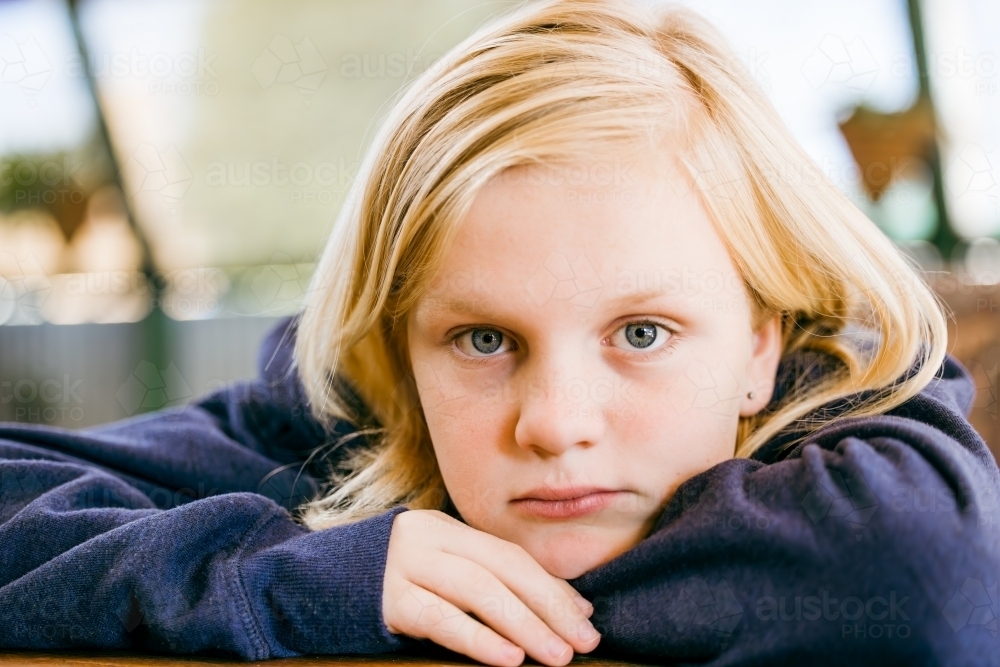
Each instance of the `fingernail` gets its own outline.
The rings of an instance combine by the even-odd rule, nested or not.
[[[502,654],[505,659],[513,659],[519,655],[520,649],[515,645],[509,642],[506,642],[502,645],[501,650]]]
[[[579,637],[584,641],[592,641],[601,636],[591,624],[586,624],[579,627],[578,632]]]
[[[546,650],[549,655],[557,659],[565,655],[567,652],[572,650],[573,648],[557,637],[553,637],[546,643]]]
[[[579,607],[589,616],[593,612],[594,608],[592,604],[581,595],[578,592],[575,596],[575,600]]]

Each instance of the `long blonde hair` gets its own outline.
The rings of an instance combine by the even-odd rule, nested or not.
[[[314,530],[356,521],[403,503],[414,509],[442,509],[447,498],[415,387],[406,346],[405,319],[433,276],[460,221],[480,187],[507,167],[570,162],[593,151],[597,144],[633,148],[669,131],[677,140],[677,152],[744,281],[752,302],[754,327],[773,315],[782,316],[783,356],[805,348],[824,352],[839,363],[818,382],[794,388],[775,408],[740,420],[734,456],[747,457],[788,426],[806,435],[829,421],[806,418],[818,406],[866,391],[865,400],[852,400],[836,420],[885,412],[912,397],[930,382],[944,358],[947,332],[943,306],[892,242],[819,170],[794,139],[719,33],[696,13],[682,7],[645,8],[624,0],[552,0],[526,3],[465,40],[414,81],[397,100],[370,147],[318,265],[298,328],[295,362],[314,416],[325,425],[348,419],[369,444],[353,448],[321,497],[299,507],[301,521]],[[366,416],[348,401],[339,383],[345,382],[365,404]],[[847,333],[852,330],[871,332],[867,346]]]

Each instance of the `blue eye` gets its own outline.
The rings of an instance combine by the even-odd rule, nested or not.
[[[618,330],[613,338],[617,337],[619,333],[623,334],[624,341],[627,345],[626,349],[630,348],[639,350],[648,351],[660,348],[668,340],[669,332],[665,327],[654,322],[644,321],[646,322],[635,322],[627,324]]]
[[[496,329],[482,328],[480,329],[472,329],[464,333],[457,337],[457,342],[460,350],[471,356],[478,356],[493,355],[500,348],[504,341],[504,335]],[[473,350],[464,349],[463,342],[468,339],[471,343]]]
[[[615,341],[615,345],[622,349],[640,351],[645,354],[663,348],[665,352],[670,346],[665,347],[666,343],[673,338],[673,331],[664,325],[649,320],[632,322],[620,327],[612,336],[612,340],[621,337],[625,341]],[[512,340],[507,340],[504,333],[494,328],[483,327],[467,329],[453,337],[454,345],[467,357],[477,358],[484,361],[517,347]]]
[[[656,327],[652,324],[630,324],[625,327],[625,335],[630,344],[638,348],[647,348],[655,342],[657,336]]]

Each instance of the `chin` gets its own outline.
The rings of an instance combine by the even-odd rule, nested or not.
[[[634,545],[635,540],[629,539],[623,541],[619,535],[561,529],[553,531],[546,530],[534,531],[522,540],[516,540],[545,570],[554,576],[567,580],[576,578],[593,569],[611,560]]]
[[[567,555],[562,557],[558,556],[544,556],[536,557],[536,559],[548,573],[556,577],[566,580],[574,579],[595,568],[603,562],[598,560],[582,558],[576,555]]]

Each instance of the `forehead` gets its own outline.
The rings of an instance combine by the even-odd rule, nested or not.
[[[707,289],[717,289],[723,283],[731,288],[738,282],[736,270],[690,179],[669,152],[604,153],[574,162],[509,168],[480,189],[462,220],[422,303],[427,304],[455,303],[489,294],[513,304],[537,305],[541,297],[550,302],[562,292],[581,303],[591,298],[625,297],[632,292],[674,288],[675,296],[696,298]]]

